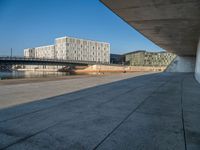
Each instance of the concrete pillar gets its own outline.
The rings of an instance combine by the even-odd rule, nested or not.
[[[199,40],[197,48],[196,61],[195,72],[195,76],[196,80],[200,83],[200,37]]]
[[[194,72],[195,70],[195,65],[196,59],[195,57],[183,56],[177,56],[171,64],[167,67],[166,72]]]

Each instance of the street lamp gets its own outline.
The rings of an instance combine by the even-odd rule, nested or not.
[[[12,57],[12,47],[11,50],[10,56]]]

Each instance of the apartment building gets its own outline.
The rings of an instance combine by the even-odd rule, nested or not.
[[[26,48],[28,49],[24,49],[24,57],[29,58],[35,58],[35,48]]]
[[[176,56],[175,54],[166,52],[149,52],[141,50],[140,51],[136,51],[125,54],[125,62],[127,65],[136,66],[168,66],[171,62]]]
[[[54,59],[55,57],[55,46],[53,45],[49,45],[47,46],[36,47],[35,50],[35,58],[41,58]]]
[[[67,37],[56,38],[55,40],[55,44],[53,45],[44,46],[33,48],[28,49],[24,49],[24,55],[25,57],[38,58],[60,59],[67,60],[72,60],[87,61],[91,61],[105,63],[109,63],[110,61],[110,44],[108,43],[95,41],[82,39],[70,37],[65,36]]]
[[[81,39],[68,37],[61,37],[63,38],[59,38],[55,39],[55,41],[56,53],[55,51],[56,58],[61,59],[68,59],[86,61],[91,61],[100,62],[109,63],[110,59],[110,45],[109,43],[101,42],[94,41]]]

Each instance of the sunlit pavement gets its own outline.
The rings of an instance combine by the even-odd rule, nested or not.
[[[27,149],[31,150],[42,149],[60,150],[63,149],[67,150],[100,149],[141,150],[200,150],[200,86],[194,79],[193,74],[169,73],[160,73],[158,74],[144,75],[89,88],[75,92],[25,104],[2,109],[0,111],[0,149],[7,149],[18,150]]]

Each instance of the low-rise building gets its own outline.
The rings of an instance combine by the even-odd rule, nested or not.
[[[133,66],[168,66],[171,62],[176,56],[175,54],[166,52],[149,52],[142,50],[138,50],[140,51],[136,51],[124,54],[125,56],[125,64]]]

